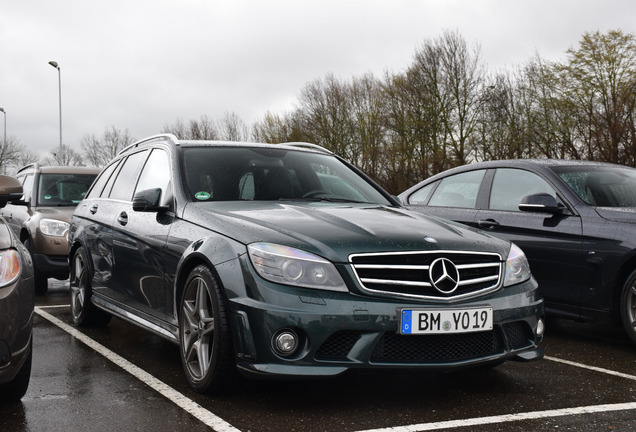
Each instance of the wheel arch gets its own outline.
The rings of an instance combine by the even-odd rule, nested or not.
[[[621,265],[612,292],[613,298],[612,306],[614,312],[620,312],[620,306],[622,290],[627,279],[636,269],[636,250],[633,250],[630,257]],[[612,315],[617,318],[617,322],[620,322],[620,313],[613,313]]]
[[[20,231],[20,233],[19,237],[21,242],[24,243],[25,243],[26,240],[31,238],[30,232],[28,230],[25,226],[23,226]]]
[[[184,290],[186,280],[193,269],[202,264],[207,266],[220,285],[221,291],[226,301],[233,295],[228,293],[228,289],[233,293],[239,286],[244,286],[243,280],[243,273],[240,268],[239,257],[246,252],[245,245],[223,238],[215,237],[198,240],[192,243],[184,252],[177,266],[174,284],[174,315],[178,320],[179,308],[179,303]]]

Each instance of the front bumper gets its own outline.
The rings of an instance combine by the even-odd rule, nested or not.
[[[447,370],[507,360],[533,360],[543,357],[542,335],[537,335],[537,327],[543,316],[543,302],[538,293],[536,282],[532,279],[521,284],[503,289],[483,297],[450,305],[444,304],[417,303],[369,297],[347,293],[321,291],[279,286],[254,278],[259,293],[263,294],[258,301],[252,297],[238,297],[230,299],[231,320],[238,366],[243,374],[256,375],[298,376],[324,376],[340,374],[351,368],[384,369],[406,368]],[[466,308],[475,306],[493,307],[493,330],[473,333],[430,335],[399,335],[398,308]],[[296,335],[299,348],[285,356],[274,348],[276,335],[288,331]]]
[[[46,277],[50,277],[63,280],[69,277],[69,264],[67,255],[48,255],[36,253],[34,256],[34,261],[35,267],[39,273]]]

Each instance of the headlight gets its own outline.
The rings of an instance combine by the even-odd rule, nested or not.
[[[67,222],[51,219],[41,219],[40,222],[39,227],[42,232],[47,235],[63,237],[68,230],[71,225]]]
[[[504,286],[508,286],[520,283],[530,278],[531,275],[529,265],[525,255],[521,249],[513,243],[510,250],[507,260],[506,265],[504,281]]]
[[[346,285],[332,263],[318,256],[301,250],[279,245],[267,243],[255,243],[248,246],[248,252],[253,265],[260,276],[272,282],[302,287],[347,292]]]
[[[20,259],[17,251],[13,249],[8,249],[6,250],[0,251],[0,287],[8,285],[17,279],[20,273]]]

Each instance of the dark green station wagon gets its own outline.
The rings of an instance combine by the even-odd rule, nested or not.
[[[268,144],[198,141],[181,141],[171,135],[156,135],[128,146],[104,169],[75,211],[70,227],[71,307],[76,325],[106,325],[112,315],[128,321],[179,345],[185,374],[192,387],[201,392],[224,390],[237,375],[284,377],[334,376],[351,369],[447,369],[498,364],[506,360],[533,360],[543,357],[543,303],[523,252],[514,244],[462,226],[406,210],[395,199],[350,164],[321,147],[306,143]]]

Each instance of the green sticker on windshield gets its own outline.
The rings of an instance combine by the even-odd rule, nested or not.
[[[195,194],[195,198],[199,200],[207,200],[209,199],[211,195],[207,192],[205,192],[201,191],[203,192],[198,192]]]

